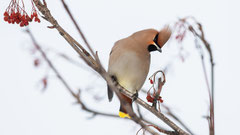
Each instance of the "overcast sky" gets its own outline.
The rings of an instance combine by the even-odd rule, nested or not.
[[[115,41],[128,36],[137,31],[148,28],[160,29],[166,24],[172,23],[179,18],[187,16],[193,16],[202,23],[207,39],[211,43],[216,65],[215,102],[215,106],[216,134],[222,135],[231,134],[236,134],[238,131],[240,117],[239,84],[240,67],[239,60],[240,56],[239,37],[239,26],[240,22],[239,15],[239,1],[235,0],[171,0],[167,1],[159,0],[151,0],[147,1],[141,0],[121,0],[117,1],[103,0],[90,0],[86,1],[70,1],[67,3],[85,34],[93,48],[99,52],[99,56],[103,64],[107,69],[108,57],[109,53]],[[30,50],[32,46],[31,41],[29,38],[18,25],[10,25],[2,20],[3,14],[8,5],[11,0],[1,0],[0,5],[0,42],[0,135],[67,135],[65,134],[74,135],[84,134],[91,135],[96,134],[113,135],[133,135],[140,127],[131,121],[103,117],[99,116],[89,119],[92,115],[82,111],[77,105],[73,105],[74,100],[64,87],[49,69],[43,61],[39,68],[33,67],[33,59],[40,58],[39,54],[32,55]],[[162,92],[162,96],[165,104],[172,108],[175,113],[197,134],[202,135],[208,133],[208,127],[207,122],[203,117],[208,113],[208,98],[207,91],[200,59],[197,51],[194,46],[194,42],[189,34],[183,44],[185,49],[184,53],[187,57],[183,63],[178,57],[177,44],[173,40],[164,47],[162,54],[155,52],[152,54],[151,65],[149,76],[157,70],[163,69],[169,62],[174,64],[167,74],[167,81]],[[111,113],[118,114],[119,104],[115,96],[114,101],[109,104],[106,95],[106,83],[93,72],[81,61],[73,50],[59,34],[55,29],[46,29],[50,24],[41,18],[42,23],[31,23],[30,28],[36,37],[37,41],[47,50],[49,56],[63,76],[64,76],[74,90],[79,88],[83,91],[82,95],[85,102],[92,108]],[[61,26],[81,43],[83,43],[69,18],[66,14],[60,2],[56,0],[47,1],[50,10]],[[81,67],[74,66],[57,55],[56,52],[64,52],[81,63]],[[41,91],[42,85],[40,81],[47,73],[50,80],[46,92]],[[153,119],[161,125],[162,123],[144,110],[144,115],[150,119]],[[31,8],[30,2],[25,0],[27,10],[29,13]],[[103,98],[100,102],[93,99],[97,92],[98,97]],[[145,81],[144,89],[148,89],[151,85]],[[145,99],[143,93],[139,93],[141,98]]]

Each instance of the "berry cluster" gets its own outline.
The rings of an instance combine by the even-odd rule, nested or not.
[[[152,85],[148,91],[147,93],[147,97],[146,98],[148,102],[153,103],[154,101],[154,100],[159,103],[163,103],[163,100],[161,96],[160,96],[162,88],[163,84],[164,86],[165,80],[165,75],[163,71],[159,70],[160,71],[156,71],[149,79],[151,85]],[[157,89],[155,87],[156,80],[156,76],[159,72],[162,73],[162,77],[160,78],[158,78],[158,82]],[[150,91],[152,90],[153,92]],[[163,77],[163,81],[162,79]]]
[[[19,1],[13,0],[11,0],[11,1],[9,5],[4,13],[4,21],[8,22],[10,24],[15,24],[15,23],[20,25],[20,27],[23,27],[29,25],[29,24],[33,19],[36,22],[40,23],[40,18],[39,20],[38,15],[33,3],[32,4],[32,10],[31,17],[26,13],[23,1],[22,2],[22,6],[23,4],[22,8],[19,4]]]
[[[34,19],[34,21],[40,23],[40,19],[38,18],[38,15],[36,11],[31,14],[31,18],[32,20]],[[34,18],[35,18],[35,19]]]
[[[180,44],[182,42],[186,35],[187,29],[187,27],[185,25],[185,20],[181,20],[175,24],[176,32],[175,40],[176,39]]]
[[[155,94],[151,95],[148,91],[147,96],[146,98],[148,102],[153,103],[155,98]],[[163,100],[161,96],[159,96],[156,100],[160,102],[161,103],[163,103]]]
[[[15,24],[15,23],[20,24],[21,27],[29,25],[29,21],[30,22],[33,20],[26,14],[22,14],[18,12],[14,12],[14,11],[11,13],[10,13],[6,11],[4,14],[4,21],[8,22],[10,25],[10,23]]]

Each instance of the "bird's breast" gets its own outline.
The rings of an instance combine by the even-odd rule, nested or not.
[[[147,76],[149,70],[150,60],[150,55],[147,55],[139,56],[134,52],[128,51],[130,52],[123,52],[119,53],[115,52],[112,54],[111,53],[110,59],[114,59],[114,61],[110,61],[109,66],[108,72],[112,75],[115,75],[117,79],[119,84],[131,92],[134,93],[140,89],[144,83]]]

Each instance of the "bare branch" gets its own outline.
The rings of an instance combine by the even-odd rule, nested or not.
[[[94,67],[94,69],[98,69],[98,67],[95,60],[91,57],[89,53],[73,38],[63,29],[53,17],[50,12],[46,5],[47,4],[42,4],[40,0],[33,0],[33,1],[40,12],[44,15],[43,17],[49,22],[53,25],[52,28],[56,28],[59,32],[60,35],[64,37],[64,38],[74,49],[86,62],[89,66],[90,65]]]
[[[48,58],[46,54],[41,47],[37,42],[34,37],[30,30],[28,28],[26,31],[30,37],[33,43],[33,44],[37,51],[38,51],[42,54],[41,55],[48,65],[53,71],[56,75],[57,77],[62,83],[71,94],[77,101],[77,103],[81,105],[82,109],[86,111],[95,114],[93,115],[98,115],[112,117],[119,118],[118,116],[113,114],[109,114],[93,110],[87,107],[83,102],[80,97],[80,89],[76,94],[70,87],[70,86],[65,80],[56,68],[52,63],[50,59]]]

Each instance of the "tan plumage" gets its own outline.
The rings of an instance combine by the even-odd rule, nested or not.
[[[162,40],[158,42],[162,44],[161,45],[157,45],[158,43],[153,42],[155,37],[156,37],[155,41],[160,38],[164,38],[162,36],[160,37],[156,36],[160,33],[156,30],[152,29],[147,29],[135,33],[128,37],[120,40],[115,43],[110,54],[109,64],[108,68],[108,72],[119,84],[130,92],[134,94],[138,92],[141,88],[144,83],[146,78],[149,71],[150,61],[150,54],[151,48],[149,51],[149,46],[152,45],[151,47],[155,50],[160,49],[163,45],[168,39],[171,34],[168,36],[166,41]],[[108,95],[110,102],[111,100],[113,95],[112,91],[108,88]],[[127,97],[123,96],[124,99],[131,104],[131,99],[130,101]],[[121,111],[125,113],[127,113],[121,105],[120,110]],[[163,35],[166,37],[166,34]]]

